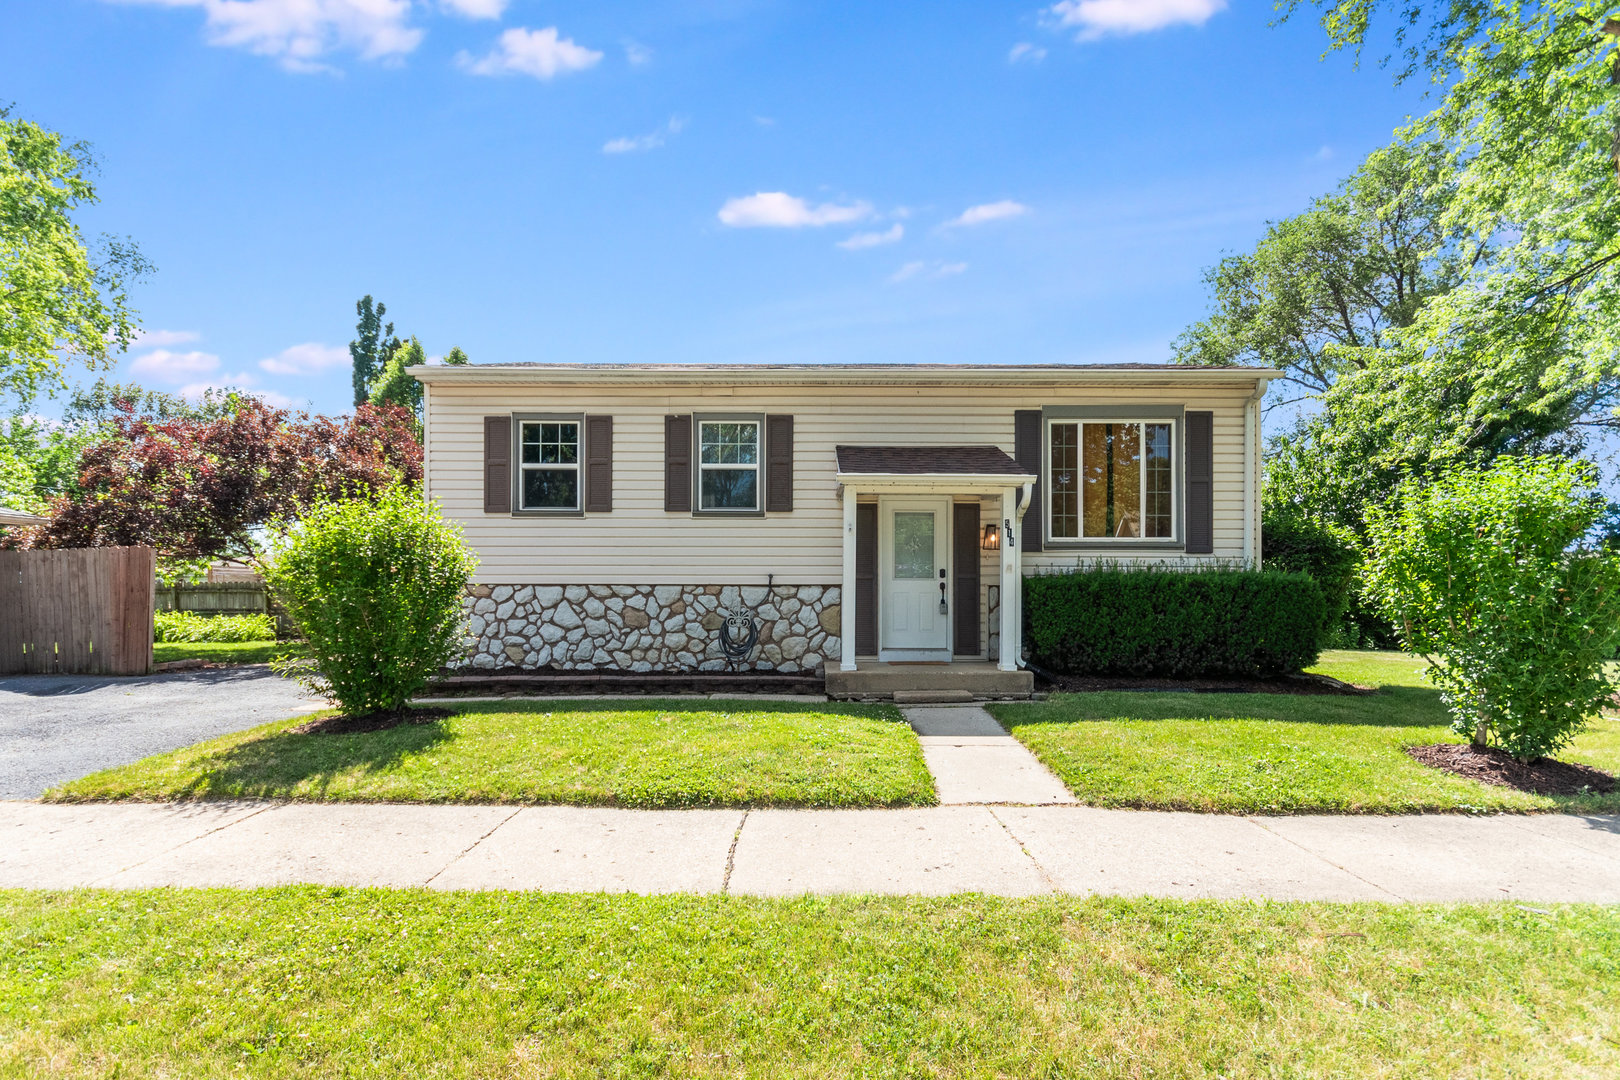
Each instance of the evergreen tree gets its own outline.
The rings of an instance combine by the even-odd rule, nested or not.
[[[379,378],[386,364],[401,344],[394,332],[394,324],[382,322],[387,311],[385,305],[368,294],[356,303],[358,317],[356,339],[349,343],[352,365],[354,403],[356,407],[368,403],[373,383]]]

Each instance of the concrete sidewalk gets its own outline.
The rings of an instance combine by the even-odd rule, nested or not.
[[[469,889],[778,895],[846,893],[942,894],[969,891],[1015,896],[1049,893],[1336,900],[1487,900],[1620,902],[1620,816],[1243,817],[1106,810],[1079,806],[942,806],[922,809],[827,811],[757,810],[646,811],[560,807],[246,803],[66,805],[0,801],[0,887],[261,886],[294,882]]]
[[[915,732],[934,782],[939,801],[945,805],[973,805],[996,804],[1025,805],[1074,804],[1076,800],[1064,784],[984,709],[974,704],[901,708],[902,713]]]

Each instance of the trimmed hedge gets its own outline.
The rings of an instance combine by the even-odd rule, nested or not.
[[[1025,634],[1033,662],[1060,674],[1153,677],[1270,677],[1300,670],[1318,659],[1325,630],[1326,603],[1320,587],[1306,574],[1224,569],[1187,571],[1129,568],[1101,568],[1025,578]]]

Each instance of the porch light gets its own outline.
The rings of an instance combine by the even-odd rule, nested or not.
[[[1000,530],[998,525],[991,523],[984,526],[981,544],[982,549],[988,551],[1000,550]]]

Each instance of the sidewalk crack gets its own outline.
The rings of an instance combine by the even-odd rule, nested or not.
[[[246,821],[263,813],[287,804],[279,802],[266,802],[257,809],[190,837],[174,846],[122,867],[91,882],[90,887],[95,887],[122,874],[179,850],[202,839]],[[181,804],[168,804],[173,808]]]
[[[423,882],[424,889],[452,866],[459,861],[490,836],[524,809],[520,806],[515,808],[482,835],[478,837],[431,876]]]
[[[991,816],[1030,861],[1047,885],[1050,891],[1054,893],[1062,893],[1063,891],[1054,878],[1043,865],[1013,831],[1006,821],[1001,818],[994,806],[986,805],[985,808]]]
[[[740,837],[751,811],[745,810],[736,828],[729,848],[720,891],[721,895],[728,895],[735,862],[735,856]]]
[[[1273,836],[1295,847],[1299,850],[1337,869],[1398,901],[1406,902],[1407,898],[1361,875],[1292,839],[1270,828],[1257,818],[1245,816],[1244,820]]]

